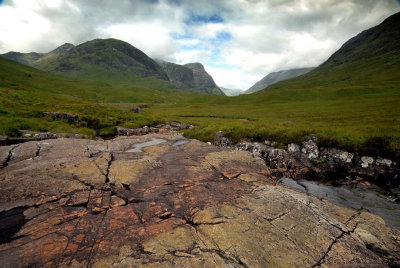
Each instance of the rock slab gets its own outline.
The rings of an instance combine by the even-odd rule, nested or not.
[[[231,150],[210,145],[194,140],[178,146],[170,146],[182,136],[152,134],[143,136],[119,137],[113,140],[101,141],[78,139],[54,139],[0,147],[0,267],[293,267],[380,267],[400,265],[399,232],[386,226],[382,219],[366,212],[343,208],[278,184],[270,179],[270,170],[261,159],[255,158],[248,152]],[[126,152],[138,144],[146,142],[154,138],[163,139],[163,143],[143,148],[141,152]]]

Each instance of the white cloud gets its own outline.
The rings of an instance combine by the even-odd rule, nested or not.
[[[9,6],[0,7],[0,24],[1,48],[5,51],[11,50],[18,51],[27,51],[32,49],[32,43],[38,42],[42,42],[41,38],[50,30],[51,26],[50,21],[34,12],[35,5],[31,5],[24,8]]]
[[[231,89],[247,89],[247,86],[255,81],[259,80],[264,76],[259,74],[248,72],[242,69],[238,68],[229,69],[221,67],[222,68],[215,67],[211,67],[206,65],[205,68],[207,72],[211,74],[216,84],[223,87]]]
[[[150,56],[154,58],[162,58],[175,52],[178,48],[171,37],[169,29],[159,23],[137,23],[125,24],[111,25],[102,31],[102,35],[126,41],[127,42],[140,49]]]

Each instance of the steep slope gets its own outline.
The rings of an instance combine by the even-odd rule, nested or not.
[[[18,62],[25,65],[33,65],[34,63],[35,62],[47,54],[45,53],[40,53],[32,52],[28,53],[12,52],[7,52],[9,53],[1,54],[0,56],[4,58]]]
[[[160,60],[157,60],[157,62],[162,68],[167,75],[171,83],[182,89],[190,89],[195,87],[194,76],[192,70],[182,65],[177,64]]]
[[[253,93],[261,90],[275,83],[293,78],[307,73],[314,69],[316,67],[313,67],[309,68],[302,68],[286,70],[283,71],[273,72],[269,74],[256,83],[251,87],[243,93],[248,94]]]
[[[400,68],[400,12],[391,16],[385,20],[379,25],[364,31],[349,40],[325,62],[311,72],[298,78],[293,79],[270,86],[268,90],[280,88],[291,89],[301,92],[305,92],[312,87],[323,87],[327,94],[332,88],[355,86],[364,86],[365,89],[373,87],[378,87],[386,83],[399,80],[400,76],[399,72]]]
[[[194,86],[193,91],[196,92],[200,92],[209,94],[224,95],[225,95],[222,91],[215,83],[213,79],[205,70],[204,66],[200,63],[189,63],[184,65],[182,65],[192,70],[194,78]]]
[[[216,85],[213,79],[205,70],[203,65],[199,63],[192,63],[181,65],[161,60],[157,60],[157,62],[167,74],[169,78],[170,82],[180,89],[187,91],[200,93],[221,95],[225,95],[221,89]]]
[[[113,84],[129,84],[141,78],[150,77],[161,80],[168,81],[168,77],[158,64],[141,51],[127,43],[116,39],[96,39],[74,47],[72,44],[66,44],[48,53],[36,55],[32,53],[26,54],[7,53],[1,56],[9,59],[18,61],[18,62],[32,66],[41,70],[65,76],[97,80]]]

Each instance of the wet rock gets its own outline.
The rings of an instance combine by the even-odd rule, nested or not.
[[[394,189],[400,185],[400,181],[398,175],[400,171],[397,163],[389,159],[379,158],[375,159],[371,157],[365,156],[361,157],[356,154],[333,148],[318,148],[316,136],[311,136],[307,141],[303,142],[301,146],[293,143],[287,145],[287,150],[276,148],[267,144],[271,145],[274,143],[268,140],[263,143],[253,142],[240,142],[232,147],[236,149],[251,152],[253,156],[262,158],[271,169],[275,177],[285,177],[299,179],[308,179],[331,180],[340,183],[346,181],[346,177],[353,176],[363,177],[363,181],[367,180],[387,189]]]
[[[54,121],[55,120],[66,120],[70,123],[74,122],[79,120],[79,117],[77,115],[69,113],[51,112],[43,112],[44,117],[45,116],[52,117]]]
[[[36,142],[25,143],[14,146],[0,147],[0,155],[9,155],[12,150],[12,159],[0,169],[0,227],[3,238],[0,247],[1,265],[7,267],[158,267],[282,267],[295,266],[308,267],[321,265],[343,267],[350,266],[371,267],[394,266],[399,265],[398,231],[388,228],[382,219],[369,213],[346,209],[275,183],[270,177],[271,172],[262,159],[248,152],[213,146],[194,140],[183,146],[171,146],[176,139],[173,135],[152,134],[148,136],[120,137],[106,141],[59,139],[45,140],[38,157],[30,157],[35,154]],[[140,154],[125,152],[136,144],[144,143],[151,138],[163,139],[168,142],[146,147]],[[288,152],[261,144],[256,150],[272,159],[281,154],[290,157]],[[286,160],[276,165],[286,164]]]

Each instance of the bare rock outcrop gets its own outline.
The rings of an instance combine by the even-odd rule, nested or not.
[[[69,113],[53,112],[43,112],[43,115],[46,116],[53,118],[53,120],[66,120],[70,123],[74,122],[79,120],[79,117],[77,115]]]
[[[250,153],[210,145],[194,140],[173,147],[182,136],[153,134],[144,136],[119,137],[113,140],[103,141],[76,139],[54,139],[0,147],[0,159],[3,164],[0,169],[0,258],[2,267],[293,267],[335,266],[340,267],[381,267],[400,265],[399,232],[388,227],[381,218],[366,212],[342,208],[279,184],[271,179],[271,171],[260,158],[254,158]],[[149,146],[133,153],[131,149],[145,143]],[[151,147],[151,140],[164,140]]]

